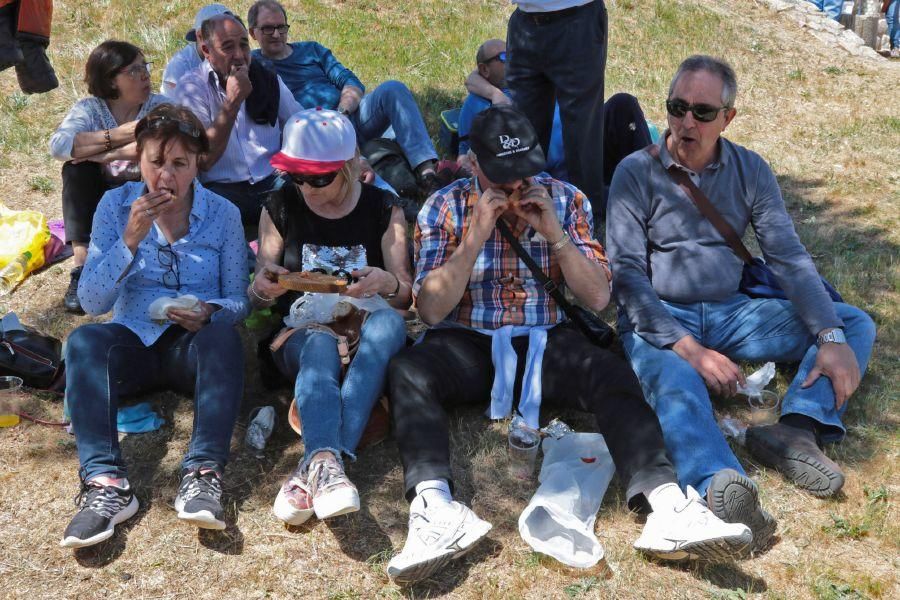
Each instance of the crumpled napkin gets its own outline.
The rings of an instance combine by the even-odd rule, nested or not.
[[[193,295],[188,294],[174,298],[170,297],[162,297],[155,300],[149,306],[148,311],[150,319],[159,324],[162,324],[168,321],[167,311],[171,308],[193,310],[197,313],[200,309],[199,299]]]
[[[746,377],[746,385],[738,383],[737,388],[737,393],[749,396],[759,396],[762,391],[771,381],[775,375],[775,362],[768,362],[762,367],[750,375]]]

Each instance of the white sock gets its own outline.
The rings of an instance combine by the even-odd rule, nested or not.
[[[647,495],[647,499],[653,511],[672,512],[677,507],[683,506],[687,498],[676,483],[668,483],[659,486],[654,489]]]
[[[450,504],[453,500],[447,480],[443,479],[438,479],[434,480],[426,480],[417,484],[415,488],[417,496],[421,496],[426,504],[434,504],[438,503],[445,504]]]

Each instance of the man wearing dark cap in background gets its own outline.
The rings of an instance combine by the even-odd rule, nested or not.
[[[388,575],[401,584],[423,580],[481,540],[492,527],[452,497],[447,406],[490,399],[490,418],[501,419],[511,415],[514,390],[521,388],[517,410],[530,427],[537,428],[541,401],[594,413],[633,507],[648,503],[653,510],[635,547],[664,559],[697,556],[720,560],[735,555],[751,541],[750,529],[741,524],[727,524],[712,515],[692,489],[685,497],[666,454],[659,424],[643,398],[636,377],[621,358],[591,343],[571,322],[502,235],[506,227],[557,285],[566,285],[576,298],[593,310],[603,310],[610,298],[610,273],[602,246],[593,238],[590,204],[578,189],[543,174],[545,159],[534,129],[522,113],[510,106],[491,107],[475,117],[470,138],[473,179],[459,180],[430,197],[419,214],[415,237],[417,260],[413,290],[421,319],[432,326],[420,343],[395,355],[389,369],[391,412],[404,471],[405,496],[411,502],[409,532],[404,549],[388,563]]]

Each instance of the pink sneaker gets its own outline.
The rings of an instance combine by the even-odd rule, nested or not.
[[[298,466],[284,483],[279,491],[273,506],[273,512],[280,519],[290,525],[300,525],[307,521],[314,513],[312,498],[308,485]]]
[[[346,475],[340,463],[333,455],[329,454],[327,458],[318,458],[311,461],[308,471],[308,489],[312,495],[314,508],[317,518],[324,519],[360,510],[360,504],[358,492],[355,486]]]

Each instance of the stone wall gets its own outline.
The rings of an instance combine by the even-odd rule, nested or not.
[[[884,18],[879,13],[881,0],[854,0],[854,11],[852,15],[842,15],[840,23],[826,16],[807,0],[756,0],[779,13],[784,13],[815,37],[831,45],[840,47],[855,56],[860,56],[877,60],[886,60],[876,51],[885,48],[889,48],[886,32],[887,27]]]

